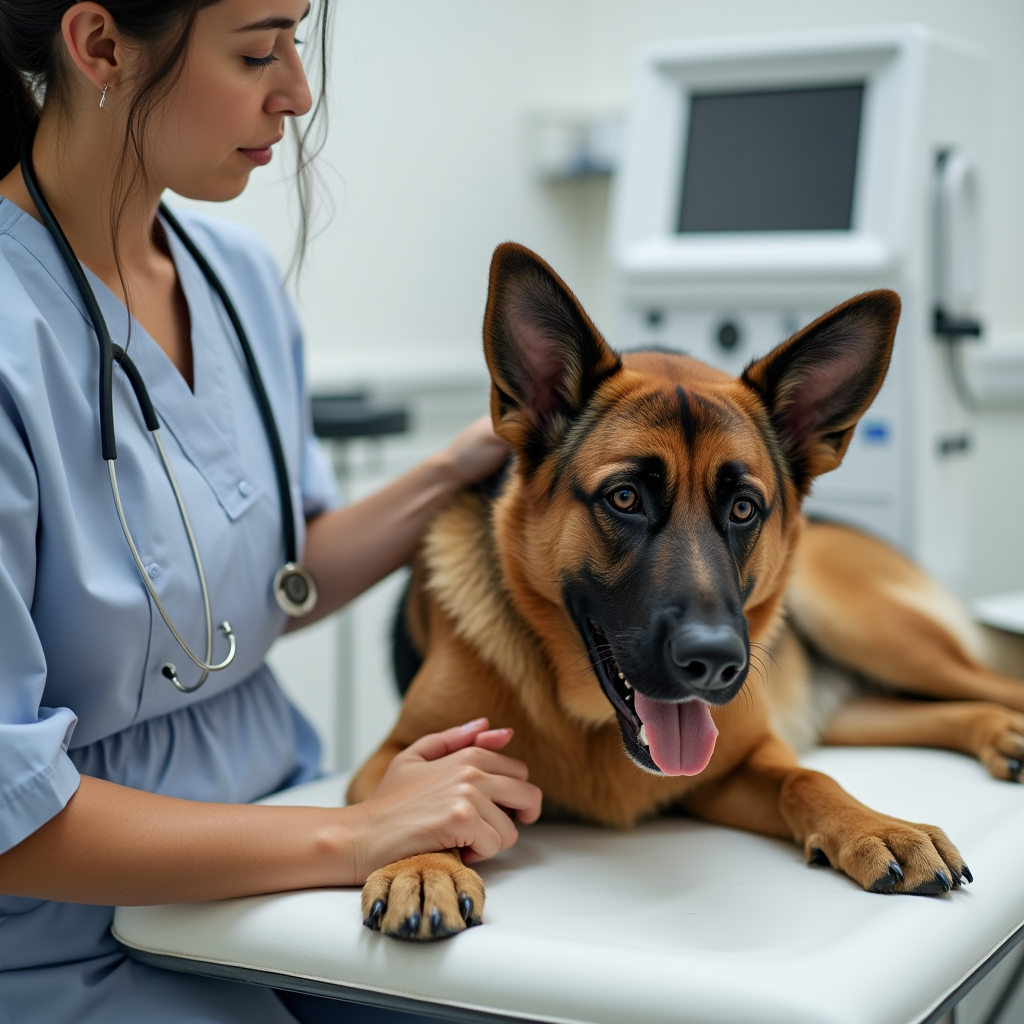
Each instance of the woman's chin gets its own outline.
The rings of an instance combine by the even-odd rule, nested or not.
[[[169,182],[167,187],[178,195],[189,199],[213,202],[224,202],[237,198],[245,189],[254,166],[250,161],[248,166],[239,170],[234,168],[230,173],[225,173],[200,180]]]

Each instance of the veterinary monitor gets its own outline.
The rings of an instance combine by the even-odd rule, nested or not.
[[[972,414],[957,394],[950,349],[959,337],[979,331],[978,215],[984,175],[987,72],[984,60],[923,28],[905,27],[652,45],[636,62],[622,162],[616,184],[611,241],[616,283],[616,342],[622,350],[652,345],[682,350],[733,373],[835,304],[872,287],[893,287],[902,296],[903,312],[888,382],[856,431],[842,468],[817,481],[807,511],[856,525],[897,544],[954,589],[962,588],[965,573]]]

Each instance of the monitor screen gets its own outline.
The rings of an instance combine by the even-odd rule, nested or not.
[[[695,94],[691,99],[678,231],[686,232],[850,230],[864,84],[737,93]]]

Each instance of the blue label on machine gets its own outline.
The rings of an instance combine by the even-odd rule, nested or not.
[[[891,432],[888,423],[884,421],[878,420],[876,421],[864,421],[862,425],[862,435],[866,443],[874,445],[886,444],[890,439]]]

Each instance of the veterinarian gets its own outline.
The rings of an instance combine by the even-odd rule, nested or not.
[[[327,13],[298,0],[114,0],[106,4],[60,0],[0,0],[0,1023],[293,1022],[310,1008],[291,1010],[270,990],[161,971],[127,960],[111,936],[112,905],[206,900],[306,887],[358,885],[378,866],[422,850],[463,847],[466,862],[493,855],[517,840],[505,806],[534,821],[541,800],[523,765],[498,753],[510,735],[483,720],[424,739],[396,760],[370,801],[345,809],[255,807],[247,802],[318,775],[319,747],[313,730],[281,692],[263,659],[278,634],[327,615],[408,560],[429,520],[461,486],[494,472],[508,454],[485,420],[470,426],[445,450],[366,501],[343,509],[309,426],[300,329],[275,264],[253,234],[224,222],[182,211],[180,232],[157,207],[165,189],[203,200],[238,196],[292,119],[314,107],[294,36],[308,31],[309,49],[326,57]]]

